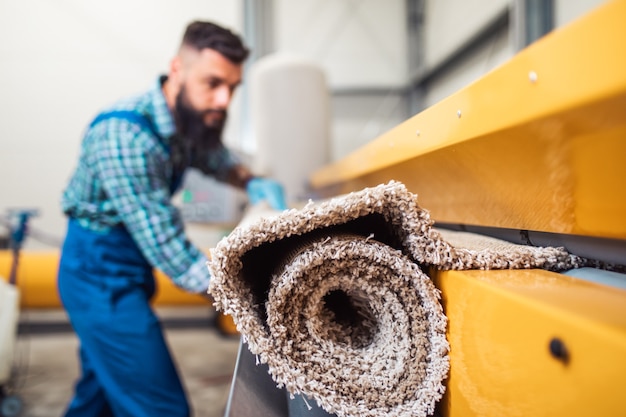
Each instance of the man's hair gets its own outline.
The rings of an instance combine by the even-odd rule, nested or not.
[[[249,55],[249,50],[243,43],[240,37],[228,29],[207,21],[194,21],[188,25],[183,36],[182,45],[193,48],[199,51],[206,48],[212,49],[220,53],[234,63],[239,64],[243,62]]]

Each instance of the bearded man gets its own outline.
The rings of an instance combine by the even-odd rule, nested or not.
[[[171,61],[169,74],[158,79],[153,88],[143,94],[120,101],[97,116],[85,133],[77,166],[62,197],[62,207],[69,220],[58,273],[58,288],[64,306],[80,342],[81,375],[75,387],[75,394],[66,411],[66,416],[96,417],[109,416],[149,417],[190,415],[190,407],[175,365],[163,336],[159,321],[149,304],[155,290],[153,268],[161,269],[179,287],[194,293],[206,293],[210,279],[206,256],[186,238],[181,215],[170,199],[180,186],[186,169],[193,167],[216,179],[246,190],[253,204],[265,198],[275,210],[285,209],[282,186],[271,179],[256,177],[232,155],[222,142],[222,133],[231,99],[242,78],[242,66],[249,52],[238,35],[214,23],[197,21],[188,25],[177,54]]]

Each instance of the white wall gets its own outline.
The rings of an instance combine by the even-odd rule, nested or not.
[[[100,108],[125,95],[143,91],[151,86],[159,74],[167,71],[169,60],[175,52],[186,24],[195,19],[213,20],[240,32],[243,25],[240,1],[200,0],[157,1],[141,0],[128,1],[120,0],[96,1],[64,0],[1,0],[0,8],[0,216],[9,207],[32,207],[40,210],[40,216],[33,220],[32,227],[61,238],[65,232],[65,221],[60,211],[60,195],[75,165],[82,133],[86,125]]]
[[[329,88],[336,93],[332,98],[332,111],[333,117],[331,129],[330,160],[339,159],[407,118],[407,103],[398,91],[407,85],[407,31],[406,0],[274,0],[274,45],[276,52],[302,57],[318,64],[325,71]]]
[[[555,0],[555,7],[556,11],[555,22],[556,26],[562,26],[580,17],[596,8],[604,3],[607,3],[607,0]]]
[[[327,73],[330,88],[396,87],[403,86],[406,78],[407,54],[405,14],[406,7],[405,0],[274,0],[275,50],[307,58],[320,64]]]
[[[485,25],[503,10],[509,7],[510,0],[427,0],[425,6],[424,51],[424,60],[427,68],[432,68],[446,59],[448,55],[454,52]]]
[[[401,92],[389,91],[381,94],[342,94],[334,96],[332,101],[334,119],[333,128],[333,140],[330,147],[333,161],[343,157],[403,122],[409,117],[407,110],[408,106],[407,99]]]
[[[431,70],[464,47],[467,42],[498,16],[510,9],[510,0],[496,0],[492,1],[478,0],[441,0],[431,1],[427,0],[425,6],[423,65],[425,69]],[[515,51],[507,33],[493,38],[471,55],[467,56],[460,64],[437,76],[428,85],[424,92],[422,105],[425,109],[468,85],[481,77],[513,56]]]
[[[488,72],[502,64],[511,58],[515,53],[510,37],[505,35],[497,37],[489,41],[482,47],[466,58],[461,65],[454,67],[439,77],[433,82],[429,84],[423,98],[423,104],[426,108],[433,105],[452,94],[458,91],[484,76]]]

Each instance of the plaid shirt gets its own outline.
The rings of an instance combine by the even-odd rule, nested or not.
[[[175,132],[174,121],[161,90],[165,77],[160,77],[154,87],[144,94],[121,101],[106,111],[128,110],[142,114],[151,123],[154,130],[128,120],[112,118],[96,123],[89,127],[83,139],[78,165],[63,194],[62,205],[63,212],[72,218],[77,219],[82,226],[91,230],[104,233],[115,226],[124,225],[150,264],[162,271],[171,278],[176,285],[193,292],[206,292],[210,278],[204,254],[189,242],[184,232],[183,222],[178,210],[171,202],[171,197],[176,187],[176,179],[169,152],[170,139]],[[222,147],[206,157],[204,166],[196,166],[206,174],[212,175],[219,180],[224,180],[230,168],[237,162],[226,148]]]

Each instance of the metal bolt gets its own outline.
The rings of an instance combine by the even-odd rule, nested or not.
[[[537,81],[538,77],[536,72],[532,71],[530,71],[528,76],[531,83],[535,83]]]
[[[417,130],[416,132],[416,136],[420,136],[421,133],[420,130]]]
[[[457,110],[457,114],[458,118],[461,118],[462,114],[461,110],[459,110],[461,109]]]
[[[549,345],[549,349],[551,354],[554,358],[563,362],[563,363],[567,363],[569,360],[569,353],[567,348],[564,343],[561,339],[555,337],[551,339]]]

